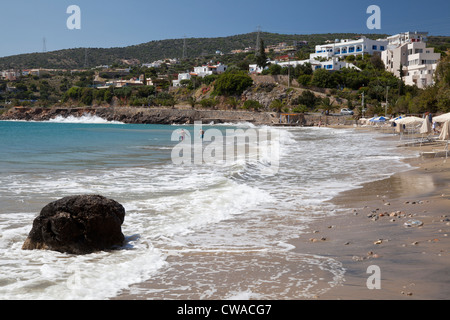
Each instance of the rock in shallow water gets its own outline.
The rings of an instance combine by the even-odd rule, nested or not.
[[[87,254],[123,245],[124,239],[121,229],[125,216],[125,210],[123,206],[116,201],[97,195],[82,195],[80,196],[73,196],[64,198],[49,204],[43,208],[39,216],[34,220],[32,229],[22,248],[25,250],[44,249],[73,254]]]

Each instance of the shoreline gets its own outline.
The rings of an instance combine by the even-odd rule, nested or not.
[[[314,298],[320,300],[447,300],[450,296],[450,211],[450,161],[443,158],[425,158],[419,156],[404,160],[412,166],[411,170],[397,173],[388,178],[363,184],[360,188],[343,192],[330,201],[344,212],[332,217],[318,219],[310,224],[307,232],[291,243],[297,252],[320,255],[333,258],[341,262],[346,271],[344,283],[331,289],[321,296]],[[380,284],[382,289],[368,289],[367,282],[372,273],[368,273],[368,266],[378,266],[381,274]],[[419,221],[420,226],[404,226],[414,221]],[[425,151],[434,147],[422,146],[420,150]]]
[[[357,121],[346,116],[333,115],[327,116],[319,114],[288,114],[273,112],[263,112],[243,110],[218,110],[183,108],[145,107],[88,107],[84,108],[70,107],[36,108],[14,107],[0,115],[0,121],[37,121],[35,122],[47,121],[60,117],[81,117],[86,115],[97,116],[111,122],[121,122],[127,124],[158,124],[175,125],[193,124],[198,121],[220,124],[227,123],[238,123],[247,122],[256,125],[281,126],[302,126],[306,127],[317,126],[321,123],[325,126],[333,127],[334,126],[342,127],[355,125]]]

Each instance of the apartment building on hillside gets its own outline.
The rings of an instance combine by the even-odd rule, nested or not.
[[[387,70],[400,78],[402,69],[403,79],[406,85],[415,85],[419,88],[424,88],[434,84],[434,74],[441,56],[439,53],[435,53],[433,48],[427,48],[426,43],[428,33],[422,32],[406,32],[389,37],[387,50],[383,52],[381,56]]]

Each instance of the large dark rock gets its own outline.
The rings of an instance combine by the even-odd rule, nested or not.
[[[49,204],[43,208],[39,216],[34,220],[32,229],[22,248],[23,250],[46,249],[65,253],[76,254],[87,254],[123,245],[124,237],[121,230],[121,226],[124,222],[125,210],[122,205],[117,202],[98,195],[82,195],[80,196],[73,196],[64,198]]]

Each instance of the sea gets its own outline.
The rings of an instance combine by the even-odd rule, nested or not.
[[[329,257],[298,252],[291,242],[305,232],[312,220],[339,215],[342,210],[328,201],[343,191],[361,187],[363,183],[386,178],[397,172],[411,169],[402,160],[411,155],[398,152],[395,141],[381,139],[378,132],[348,129],[285,127],[259,127],[248,123],[216,125],[212,123],[202,125],[203,130],[235,137],[264,130],[270,132],[266,142],[249,149],[249,139],[229,139],[224,142],[236,147],[245,143],[249,154],[223,162],[218,157],[205,161],[174,161],[174,150],[182,143],[189,143],[199,150],[209,150],[212,141],[198,139],[198,128],[192,125],[151,125],[110,122],[94,116],[86,115],[79,118],[57,118],[47,122],[0,121],[0,300],[99,300],[112,299],[122,296],[139,299],[307,299],[331,290],[345,281],[346,271],[341,262]],[[75,255],[43,250],[26,251],[21,249],[36,217],[44,206],[63,197],[81,194],[98,194],[117,201],[125,207],[126,215],[122,230],[126,240],[122,248],[85,255]]]

